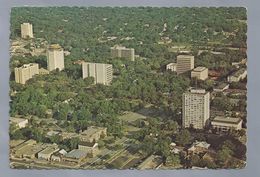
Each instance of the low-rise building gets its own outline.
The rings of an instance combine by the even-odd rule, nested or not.
[[[24,128],[28,125],[28,119],[21,118],[11,117],[10,118],[10,123],[13,124],[19,128],[19,129]]]
[[[211,122],[212,129],[213,128],[218,130],[217,131],[225,132],[230,130],[232,129],[237,130],[241,130],[242,128],[242,120],[240,118],[228,117],[216,116]]]
[[[61,159],[66,162],[79,164],[80,163],[83,161],[84,161],[88,154],[89,153],[83,150],[75,149],[71,151],[64,155],[65,156]]]
[[[98,127],[92,126],[90,127],[88,127],[88,129],[84,131],[80,134],[80,140],[83,142],[96,142],[101,138],[107,136],[107,128],[102,127]]]
[[[49,74],[49,71],[47,69],[41,68],[39,70],[39,74],[41,75],[45,75]]]
[[[247,70],[244,68],[242,68],[232,74],[228,76],[227,80],[229,81],[227,82],[238,82],[243,79],[246,78],[247,74]]]
[[[29,140],[21,144],[13,149],[13,156],[17,158],[23,158],[32,159],[36,158],[36,156],[38,153],[39,152],[45,148],[44,144],[37,144],[35,140]]]
[[[57,162],[61,162],[62,159],[65,154],[66,156],[67,152],[63,149],[59,151],[52,154],[51,157],[51,161]]]
[[[40,159],[47,160],[47,161],[51,160],[51,155],[60,150],[59,149],[59,148],[57,144],[53,144],[48,146],[47,147],[38,153],[38,159]]]
[[[194,68],[192,72],[191,70],[191,78],[197,78],[199,80],[206,80],[208,77],[208,68],[204,67],[196,67],[195,70]]]
[[[80,142],[78,146],[78,149],[81,150],[88,152],[89,155],[93,157],[94,156],[99,152],[98,143],[81,142]]]
[[[191,154],[199,154],[207,151],[210,146],[211,145],[204,141],[195,141],[192,145],[188,150],[188,153]]]
[[[227,83],[221,83],[217,85],[213,90],[213,91],[218,92],[222,92],[227,89],[229,89],[229,84]]]
[[[166,70],[168,70],[176,72],[177,70],[177,63],[170,63],[166,65]]]

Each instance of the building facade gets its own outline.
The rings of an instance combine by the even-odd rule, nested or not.
[[[177,58],[177,74],[181,74],[188,71],[192,70],[194,67],[194,56],[188,55],[178,55]]]
[[[92,77],[94,78],[94,82],[95,84],[99,84],[110,85],[112,81],[113,77],[113,69],[111,64],[95,63],[88,63],[84,62],[82,65],[82,67],[83,79],[87,77]]]
[[[208,77],[208,68],[204,67],[196,67],[191,73],[191,78],[197,78],[199,80],[206,80]]]
[[[224,132],[228,131],[232,129],[237,130],[241,130],[242,128],[242,120],[240,118],[224,117],[218,116],[214,118],[211,122],[211,124],[212,128],[217,130],[218,131]]]
[[[64,53],[63,49],[60,45],[56,44],[53,44],[49,46],[47,50],[47,62],[48,70],[51,71],[58,69],[59,69],[59,71],[63,70],[64,68]]]
[[[168,70],[176,72],[177,70],[177,63],[170,63],[166,65],[166,70]]]
[[[182,105],[182,119],[183,127],[187,128],[192,127],[196,129],[203,129],[207,123],[208,118],[209,120],[210,112],[210,94],[204,90],[193,89],[183,94]]]
[[[15,73],[15,79],[16,83],[25,84],[27,80],[31,79],[34,75],[39,74],[39,65],[36,63],[29,63],[31,64],[26,64],[18,68],[16,68],[14,69]]]
[[[32,24],[28,23],[24,23],[22,24],[21,25],[21,37],[25,39],[32,38],[33,38],[33,29]]]
[[[132,48],[128,48],[121,46],[114,46],[116,47],[111,47],[111,56],[113,57],[126,58],[132,61],[135,61],[135,50]]]

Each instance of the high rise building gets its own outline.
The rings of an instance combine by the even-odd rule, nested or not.
[[[28,23],[24,23],[22,24],[21,25],[21,37],[25,39],[29,38],[33,38],[33,29],[32,24]]]
[[[111,47],[111,56],[113,57],[126,58],[132,60],[130,61],[135,61],[135,50],[132,48],[128,48],[121,46],[113,46],[115,47]]]
[[[95,63],[90,63],[84,62],[82,65],[83,79],[87,77],[93,77],[94,79],[94,83],[97,84],[97,83],[106,85],[110,85],[110,84],[112,81],[113,73],[113,69],[111,64]]]
[[[53,44],[49,46],[47,50],[47,60],[48,70],[51,71],[58,69],[60,70],[60,71],[64,69],[64,52],[62,47],[58,44]]]
[[[208,68],[204,67],[196,67],[191,73],[191,78],[196,78],[200,80],[206,80],[208,77]]]
[[[36,63],[29,63],[31,64],[26,64],[18,68],[16,68],[14,69],[15,73],[15,79],[16,83],[25,84],[27,80],[31,79],[34,75],[39,74],[39,65]]]
[[[193,69],[194,67],[194,56],[188,55],[178,55],[177,58],[177,74],[181,74],[187,71],[189,71]]]
[[[182,123],[184,128],[192,127],[196,129],[203,129],[207,123],[208,118],[209,120],[210,112],[210,94],[203,89],[191,89],[190,91],[183,94],[182,105]]]

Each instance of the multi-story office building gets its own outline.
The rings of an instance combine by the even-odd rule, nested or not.
[[[128,48],[121,46],[113,46],[115,47],[111,47],[111,56],[113,57],[126,58],[131,60],[132,61],[136,60],[135,59],[135,50],[132,48]]]
[[[197,78],[199,80],[206,80],[208,77],[208,68],[204,67],[196,67],[191,73],[191,78]]]
[[[22,24],[21,25],[21,37],[25,39],[29,38],[33,38],[33,29],[32,24],[28,23],[24,23]]]
[[[39,65],[36,63],[29,63],[31,64],[26,64],[18,68],[13,69],[15,70],[15,79],[16,83],[25,84],[27,80],[31,79],[35,74],[39,74]]]
[[[177,63],[170,63],[166,65],[166,70],[168,70],[176,72],[177,68]]]
[[[49,46],[47,50],[47,60],[48,70],[51,71],[58,69],[60,70],[60,71],[64,69],[64,53],[63,49],[60,45],[56,44],[53,44]]]
[[[188,71],[192,70],[194,67],[194,56],[188,55],[178,55],[177,58],[177,74],[181,74]]]
[[[203,89],[191,89],[190,91],[183,94],[182,105],[182,119],[183,127],[188,128],[188,127],[192,127],[196,129],[203,129],[207,123],[208,118],[209,120],[210,112],[210,94]]]
[[[84,62],[82,65],[82,67],[83,79],[87,77],[93,77],[94,79],[94,83],[97,84],[97,83],[106,85],[110,85],[110,84],[112,81],[113,73],[113,69],[111,64],[95,63],[90,63]]]

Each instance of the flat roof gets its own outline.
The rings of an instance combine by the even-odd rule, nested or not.
[[[211,121],[214,122],[224,123],[237,124],[241,122],[239,121],[243,121],[239,118],[229,117],[217,116]]]
[[[204,71],[204,70],[208,68],[200,66],[198,68],[197,66],[194,70],[193,68],[193,71],[198,72]]]
[[[88,152],[82,150],[76,149],[73,150],[68,153],[64,155],[66,156],[64,157],[78,159],[83,158],[87,156]]]

